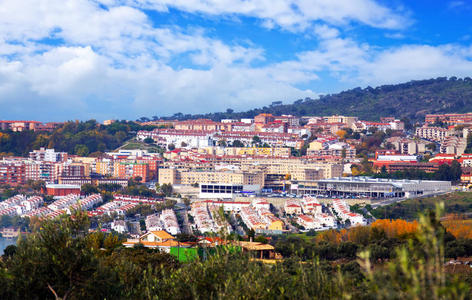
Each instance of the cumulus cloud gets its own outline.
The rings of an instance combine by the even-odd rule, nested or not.
[[[457,44],[447,44],[434,46],[417,44],[386,48],[373,47],[367,44],[359,43],[352,39],[340,37],[334,34],[320,34],[326,38],[321,39],[318,49],[299,53],[296,60],[279,63],[278,68],[303,71],[308,76],[304,79],[309,80],[309,74],[324,71],[330,72],[332,76],[352,85],[372,85],[400,83],[405,81],[446,76],[454,76],[467,77],[472,73],[472,46],[465,46]],[[323,28],[321,32],[330,32],[329,28]]]
[[[132,6],[161,11],[166,11],[169,7],[193,13],[201,13],[211,15],[231,14],[255,17],[265,20],[264,26],[271,28],[274,24],[290,30],[304,30],[312,23],[316,21],[324,21],[334,24],[345,24],[351,21],[359,22],[373,27],[393,29],[403,28],[411,21],[405,16],[372,0],[259,0],[118,0],[117,3],[125,3]]]
[[[0,118],[27,118],[45,120],[127,118],[133,119],[140,116],[167,115],[180,111],[184,113],[198,113],[224,110],[229,107],[239,110],[262,106],[275,100],[287,101],[300,98],[317,96],[317,92],[307,88],[315,79],[323,82],[326,71],[331,77],[353,85],[392,83],[407,80],[451,75],[466,76],[472,72],[471,47],[452,44],[435,46],[415,45],[381,48],[357,41],[342,30],[342,24],[357,22],[380,28],[401,28],[405,20],[393,11],[370,0],[331,1],[277,0],[265,1],[129,0],[4,0],[0,6],[0,105],[6,109],[0,110]],[[241,43],[224,42],[209,35],[203,27],[155,26],[142,8],[163,11],[174,8],[193,13],[213,15],[242,15],[260,18],[261,26],[298,30],[310,28],[319,43],[308,50],[293,54],[293,59],[275,61],[266,59],[266,50],[252,41]]]

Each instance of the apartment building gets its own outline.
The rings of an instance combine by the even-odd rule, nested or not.
[[[348,127],[350,128],[354,123],[358,121],[358,118],[356,117],[346,116],[334,115],[332,116],[327,116],[323,117],[323,121],[327,123],[341,123],[347,125],[343,127]]]
[[[214,170],[202,171],[189,169],[159,168],[159,184],[177,184],[188,185],[204,183],[238,184],[241,185],[257,185],[261,187],[264,186],[264,172],[234,171],[218,171]]]
[[[342,164],[323,161],[313,161],[295,158],[284,159],[268,158],[255,158],[251,160],[244,159],[239,162],[242,169],[249,169],[257,166],[265,169],[266,174],[290,175],[288,177],[292,180],[315,180],[323,178],[328,178],[342,176],[343,168]]]
[[[37,121],[30,121],[10,120],[0,120],[0,130],[3,131],[9,131],[7,130],[16,131],[35,130],[36,127],[42,124],[41,122]]]
[[[300,118],[292,115],[283,115],[281,116],[275,116],[275,122],[280,121],[280,122],[288,124],[289,127],[293,127],[300,126]]]
[[[26,176],[25,165],[19,162],[0,162],[0,184],[17,185],[25,184],[27,179],[26,180]]]
[[[113,172],[114,177],[121,178],[125,178],[129,179],[130,178],[141,177],[141,182],[147,182],[150,177],[149,165],[145,163],[136,163],[132,162],[114,161]]]
[[[175,122],[174,127],[177,130],[185,130],[206,131],[230,131],[233,123],[229,123],[217,122],[207,119],[198,119],[196,120],[191,120]]]
[[[443,141],[449,134],[448,129],[443,128],[439,127],[430,127],[425,126],[421,127],[416,128],[416,136],[429,140],[436,141]]]
[[[49,149],[41,148],[38,150],[33,150],[33,151],[29,153],[29,158],[32,160],[37,161],[58,162],[67,160],[68,154],[65,152],[55,152],[55,150],[53,149]]]
[[[275,121],[275,117],[271,114],[266,113],[262,113],[254,117],[254,124],[255,122],[256,126],[258,125],[262,125],[271,123]]]
[[[472,113],[456,114],[453,113],[449,114],[427,114],[425,117],[425,123],[428,124],[432,124],[436,122],[436,121],[440,121],[451,125],[458,124],[472,124]]]
[[[397,152],[403,154],[416,155],[414,154],[425,153],[427,150],[426,146],[431,142],[429,142],[421,140],[416,140],[407,138],[397,137],[391,137],[386,140],[386,142],[391,144]]]
[[[215,143],[213,137],[216,131],[194,130],[186,130],[164,129],[155,129],[152,131],[139,131],[137,134],[137,140],[143,140],[147,138],[152,138],[157,144],[162,146],[167,147],[172,144],[176,147],[189,148],[199,148],[213,146]]]
[[[465,138],[454,136],[447,136],[442,142],[440,146],[439,152],[445,154],[449,154],[462,155],[464,152],[467,146],[467,141]]]
[[[338,142],[337,143],[329,144],[325,146],[324,145],[322,149],[307,149],[307,155],[310,156],[331,156],[340,157],[344,158],[351,159],[356,157],[356,148],[353,146],[346,143]],[[310,146],[312,145],[310,142]]]

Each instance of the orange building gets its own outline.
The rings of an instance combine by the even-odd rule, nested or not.
[[[275,121],[275,117],[271,114],[266,113],[262,113],[254,117],[254,122],[257,124],[267,124]]]
[[[81,188],[79,185],[61,184],[48,184],[47,186],[46,184],[46,189],[47,195],[54,196],[65,196],[71,194],[81,195],[80,194]]]
[[[139,164],[133,164],[133,177],[138,177],[138,176],[142,178],[141,182],[147,182],[150,176],[149,167],[150,166],[146,163],[143,163]]]
[[[127,179],[131,178],[140,177],[142,178],[141,182],[147,182],[150,178],[150,170],[148,162],[145,163],[115,162],[114,167],[114,177],[117,178],[127,178]]]

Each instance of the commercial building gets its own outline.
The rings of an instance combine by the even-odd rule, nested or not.
[[[347,195],[367,197],[378,198],[387,198],[404,197],[408,198],[418,196],[451,191],[451,182],[449,181],[406,180],[400,180],[384,179],[365,177],[339,177],[335,178],[318,180],[317,183],[316,192],[326,194],[333,196],[342,195]]]
[[[261,185],[247,185],[226,183],[201,183],[199,186],[200,190],[199,194],[199,198],[223,199],[227,199],[232,198],[245,194],[255,194],[261,191]]]

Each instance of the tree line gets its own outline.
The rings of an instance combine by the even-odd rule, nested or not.
[[[26,131],[18,132],[6,131],[0,132],[0,144],[1,154],[6,155],[27,156],[29,152],[40,147],[53,148],[57,151],[84,156],[99,154],[103,152],[112,150],[122,145],[124,141],[128,140],[134,136],[138,130],[152,130],[154,126],[142,126],[137,123],[123,120],[115,122],[109,125],[102,125],[93,119],[86,121],[68,121],[52,132],[42,132]]]

